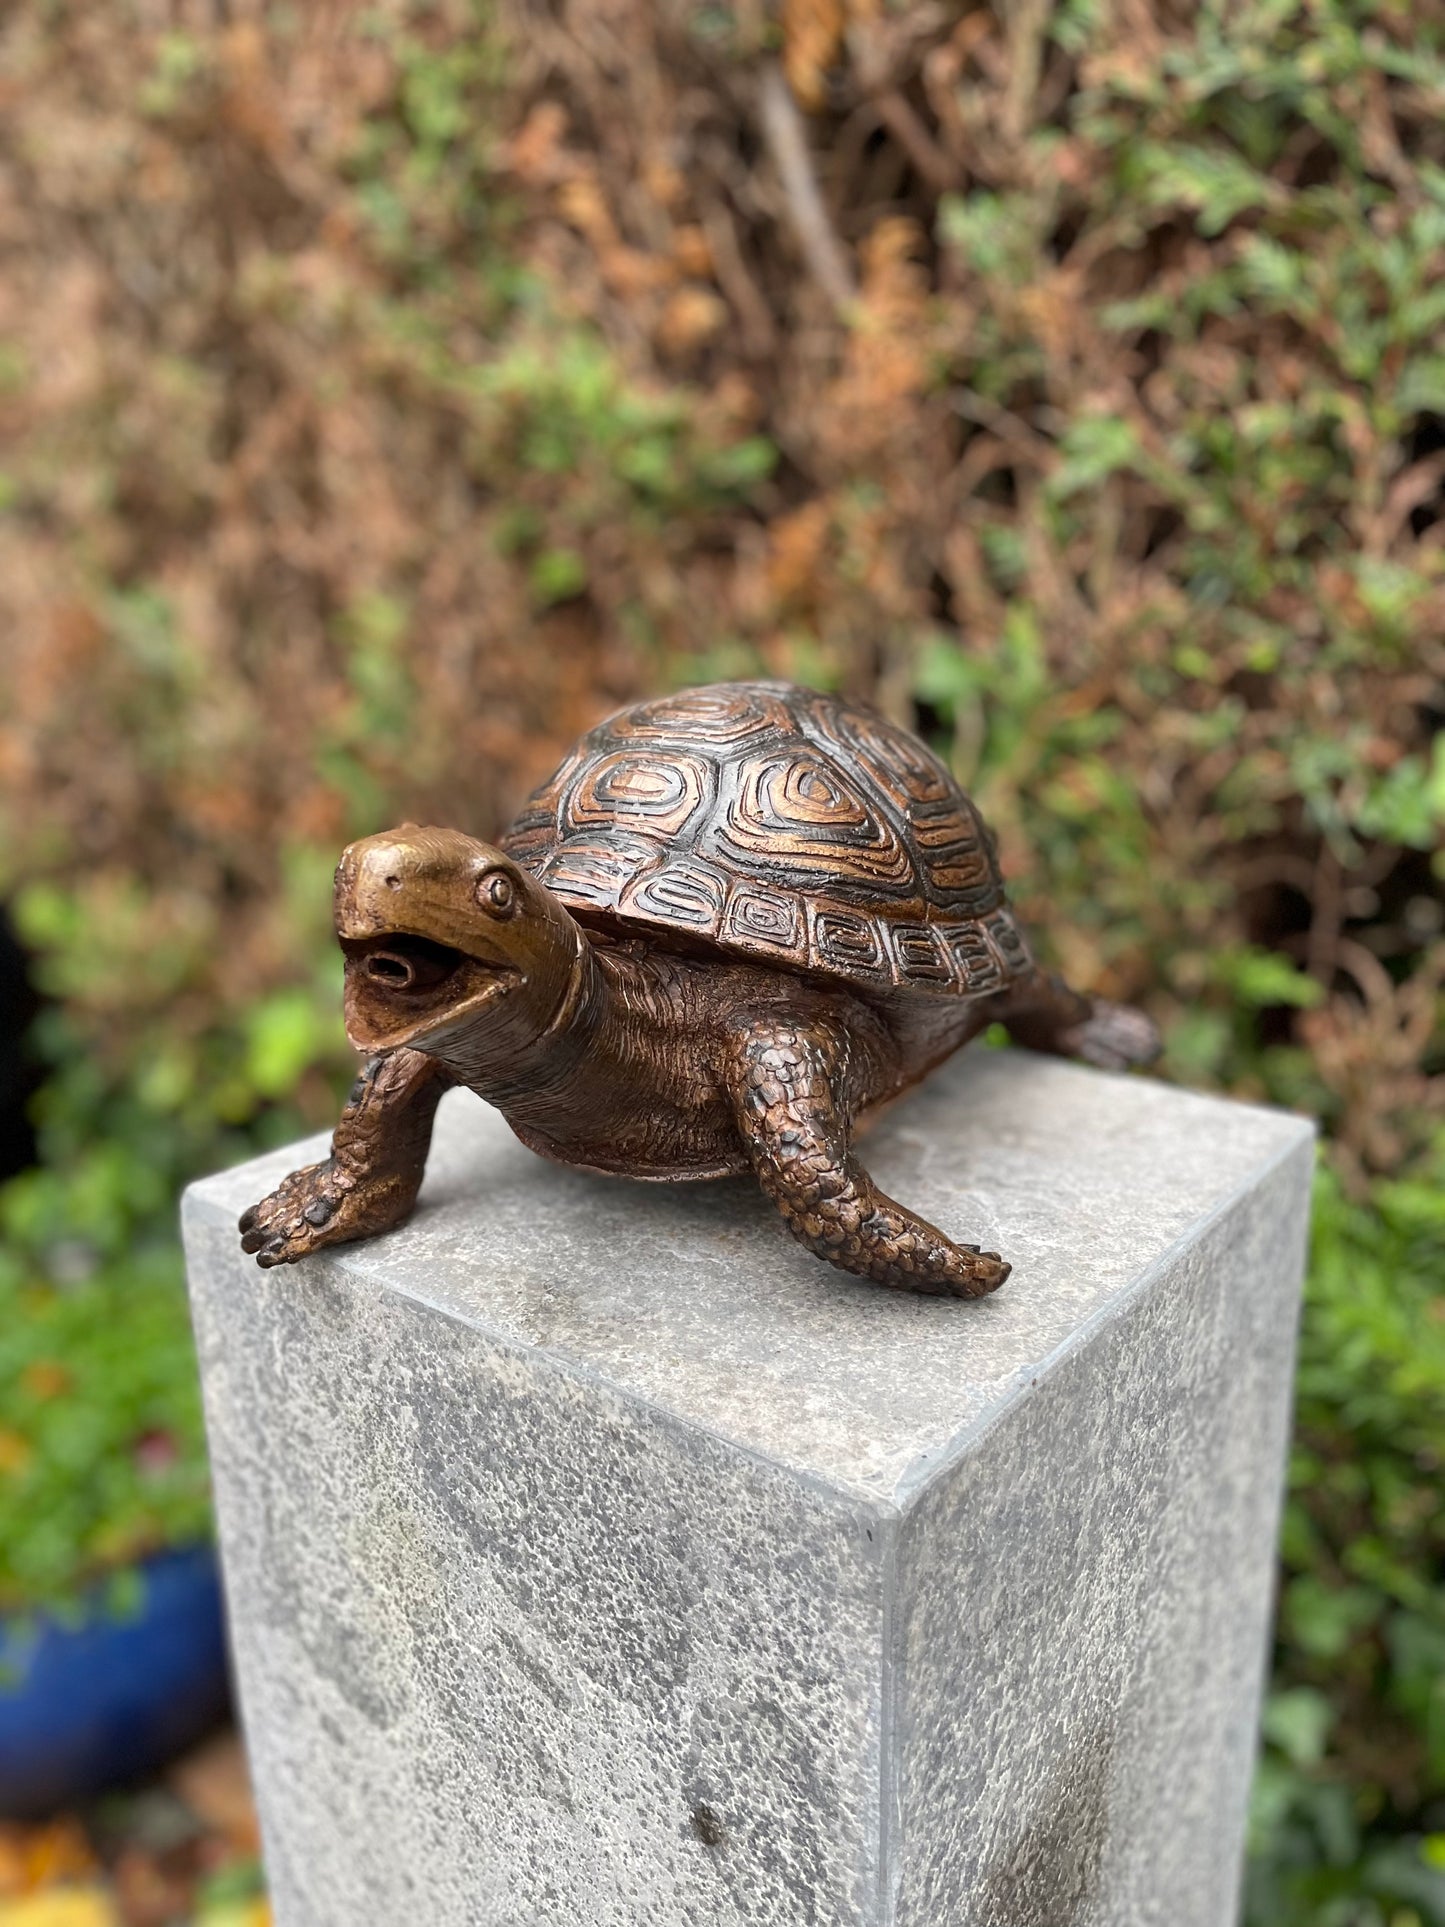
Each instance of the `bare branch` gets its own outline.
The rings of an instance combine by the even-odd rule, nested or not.
[[[823,203],[799,110],[779,65],[771,62],[763,71],[760,84],[761,120],[765,138],[780,176],[794,229],[811,275],[838,310],[846,309],[857,298],[856,282],[845,249],[834,231]]]

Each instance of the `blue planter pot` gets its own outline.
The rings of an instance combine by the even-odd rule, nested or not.
[[[138,1568],[143,1592],[136,1612],[117,1617],[97,1598],[80,1624],[69,1626],[48,1615],[0,1620],[0,1816],[34,1818],[156,1771],[221,1720],[229,1701],[221,1593],[215,1553],[206,1545],[157,1555]]]

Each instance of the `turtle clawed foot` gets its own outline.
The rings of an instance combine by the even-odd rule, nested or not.
[[[1151,1063],[1160,1055],[1162,1044],[1157,1028],[1144,1013],[1130,1007],[1096,999],[1089,1016],[1069,1031],[1060,1041],[1066,1053],[1100,1069],[1117,1071]]]
[[[996,1253],[984,1252],[977,1246],[966,1245],[955,1249],[963,1262],[959,1269],[962,1275],[951,1278],[945,1289],[953,1296],[973,1298],[989,1295],[999,1289],[1010,1275],[1011,1266]]]
[[[254,1255],[263,1269],[295,1262],[317,1248],[355,1234],[346,1227],[348,1195],[335,1181],[334,1168],[329,1161],[290,1174],[274,1192],[243,1213],[238,1223],[243,1251]]]
[[[879,1279],[901,1289],[930,1295],[969,1299],[987,1296],[999,1289],[1010,1275],[1011,1266],[996,1253],[983,1251],[976,1245],[956,1244],[938,1235],[921,1251],[911,1251],[907,1265],[888,1266]]]

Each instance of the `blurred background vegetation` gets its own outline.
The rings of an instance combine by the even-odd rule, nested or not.
[[[1155,1013],[1175,1079],[1309,1110],[1325,1128],[1265,1759],[1256,1790],[1249,1910],[1257,1927],[1411,1927],[1445,1922],[1445,1052],[1445,4],[1440,0],[688,0],[402,0],[280,8],[249,0],[33,0],[0,26],[0,881],[27,975],[0,959],[7,1021],[28,1043],[34,1142],[12,1121],[0,1211],[0,1607],[44,1603],[206,1525],[205,1473],[175,1231],[175,1190],[190,1175],[330,1119],[349,1074],[328,925],[329,871],[344,840],[406,816],[491,833],[579,728],[643,690],[760,670],[865,695],[942,747],[999,830],[1015,897],[1073,979]]]

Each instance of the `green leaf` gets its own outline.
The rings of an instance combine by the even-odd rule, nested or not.
[[[1053,499],[1064,500],[1082,490],[1095,487],[1114,473],[1132,468],[1141,454],[1136,427],[1122,418],[1093,415],[1080,418],[1069,425],[1062,440],[1062,462],[1048,478],[1047,492]]]
[[[248,1074],[257,1091],[264,1097],[276,1098],[293,1089],[306,1069],[335,1050],[339,1019],[334,1007],[322,1008],[313,992],[298,989],[277,991],[253,1007],[246,1020]]]
[[[1339,1660],[1359,1634],[1378,1619],[1382,1607],[1379,1595],[1365,1587],[1330,1585],[1308,1573],[1291,1582],[1284,1595],[1284,1610],[1292,1636],[1306,1652],[1317,1659],[1333,1661]]]
[[[542,551],[534,560],[529,571],[529,580],[534,597],[542,606],[558,602],[579,594],[586,586],[588,575],[585,558],[574,549],[554,548]]]
[[[1264,1710],[1263,1725],[1266,1740],[1280,1750],[1295,1766],[1313,1766],[1323,1758],[1334,1719],[1334,1710],[1325,1694],[1306,1688],[1270,1694]]]
[[[1279,952],[1249,947],[1236,947],[1219,952],[1213,961],[1213,973],[1217,981],[1230,990],[1240,1002],[1254,1008],[1265,1008],[1282,1005],[1298,1008],[1315,1008],[1325,999],[1325,989],[1319,982],[1297,968],[1288,957]]]
[[[1436,738],[1429,761],[1414,755],[1403,757],[1384,777],[1375,780],[1355,814],[1355,823],[1363,834],[1394,843],[1422,849],[1434,848],[1445,831],[1445,733]]]
[[[1247,210],[1280,206],[1288,197],[1280,186],[1227,147],[1143,142],[1134,152],[1131,168],[1146,201],[1157,208],[1183,207],[1194,211],[1199,232],[1208,237],[1217,234]]]

